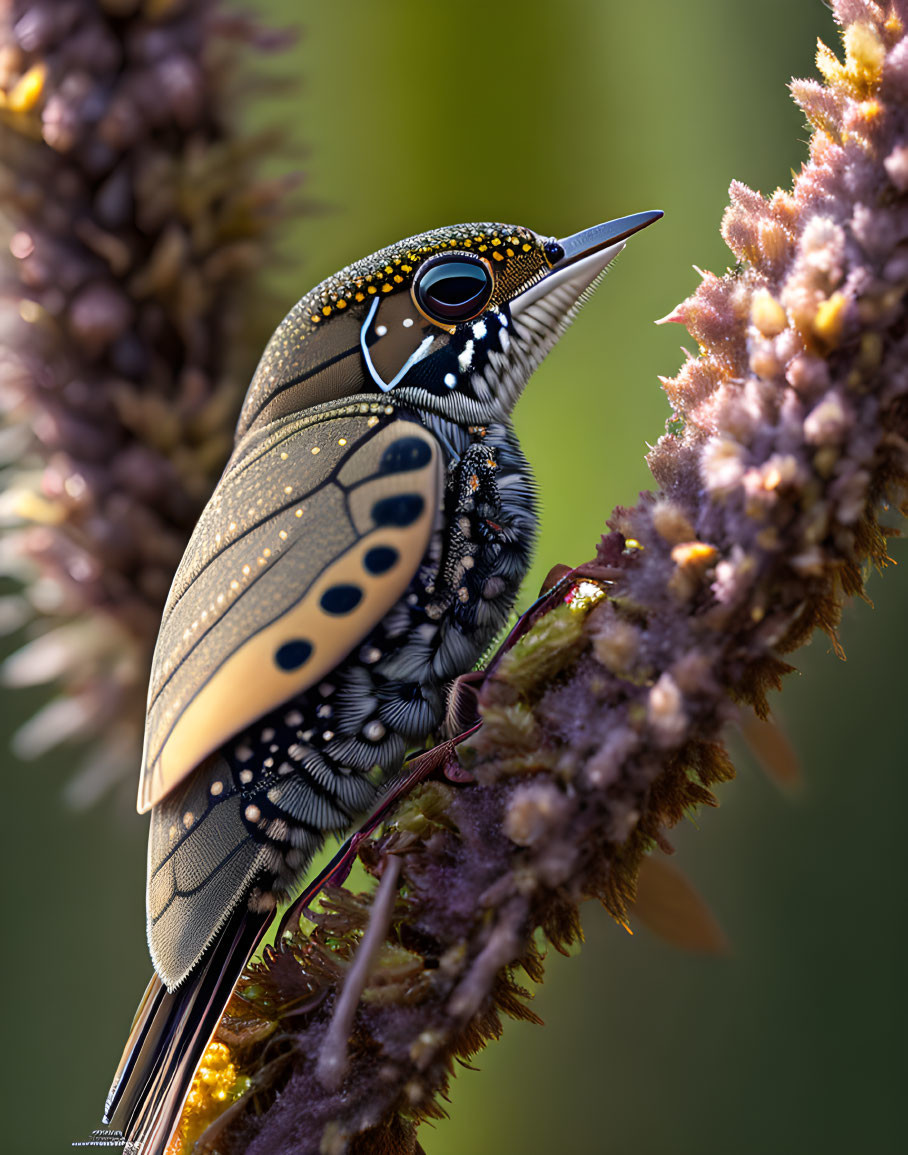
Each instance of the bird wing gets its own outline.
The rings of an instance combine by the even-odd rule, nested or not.
[[[138,807],[144,813],[187,777],[203,759],[258,718],[319,681],[353,650],[405,592],[428,548],[439,513],[443,487],[441,457],[437,439],[416,421],[398,416],[392,405],[355,402],[276,422],[241,441],[196,528],[174,580],[164,612],[152,666]]]

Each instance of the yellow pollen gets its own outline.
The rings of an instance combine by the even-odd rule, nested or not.
[[[716,557],[717,551],[715,547],[704,542],[697,541],[678,544],[671,551],[672,560],[680,567],[701,566],[708,564]]]

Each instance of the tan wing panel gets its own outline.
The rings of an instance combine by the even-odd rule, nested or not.
[[[437,441],[415,422],[384,415],[340,416],[311,425],[278,430],[229,468],[201,518],[173,583],[156,648],[150,688],[138,806],[143,813],[167,794],[207,756],[255,720],[320,680],[351,652],[403,594],[427,550],[440,507],[442,469]]]

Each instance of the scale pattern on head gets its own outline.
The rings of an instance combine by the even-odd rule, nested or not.
[[[552,242],[521,226],[483,223],[449,226],[403,240],[353,264],[318,285],[292,308],[266,349],[246,397],[238,427],[238,437],[310,407],[356,394],[399,391],[411,400],[463,424],[507,416],[519,392],[512,379],[501,393],[494,387],[498,374],[485,373],[485,384],[473,385],[489,364],[489,352],[506,361],[513,346],[508,305],[513,298],[544,276],[552,266],[546,251]],[[437,279],[439,266],[460,285],[459,273],[475,278],[477,311],[448,309],[445,316],[431,306],[446,289]],[[518,357],[522,385],[535,366]]]

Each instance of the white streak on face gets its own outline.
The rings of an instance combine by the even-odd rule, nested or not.
[[[450,372],[445,375],[444,380],[444,384],[449,388],[454,388],[457,383],[457,378],[455,374]]]
[[[477,339],[483,339],[487,334],[487,328],[484,320],[476,321],[472,326],[472,332]]]
[[[470,367],[472,363],[474,348],[474,341],[471,339],[467,341],[463,351],[458,357],[458,363],[461,371],[466,372]]]

